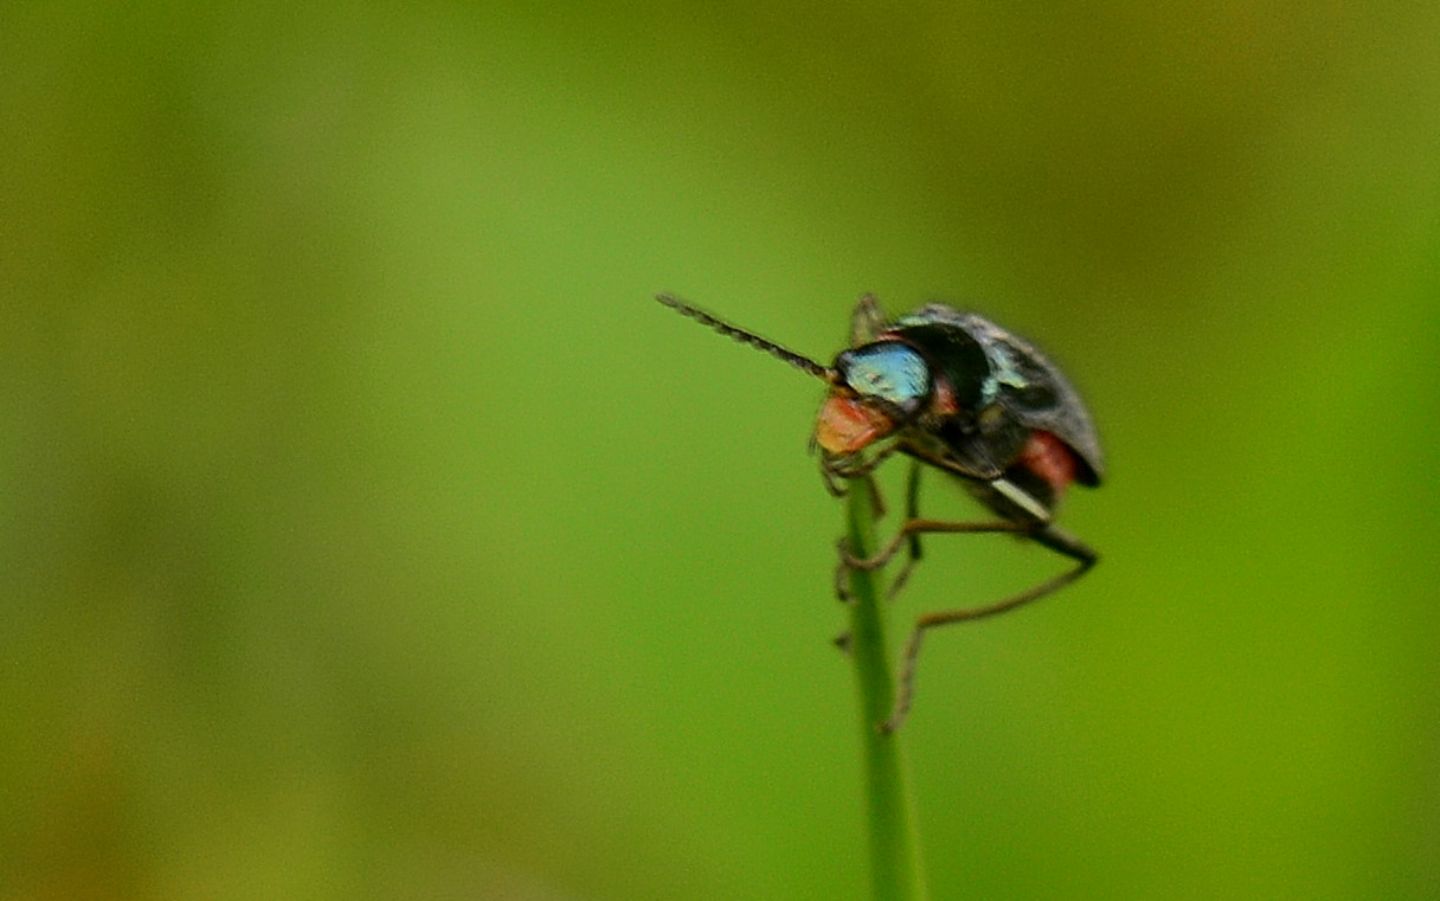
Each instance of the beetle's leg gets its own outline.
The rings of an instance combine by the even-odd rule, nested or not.
[[[842,562],[846,567],[864,570],[874,570],[884,567],[916,535],[930,533],[1032,533],[1036,527],[1029,524],[1007,520],[981,521],[943,521],[916,518],[907,520],[892,539],[873,556],[859,559],[849,552],[848,543],[842,542],[841,550]]]
[[[875,296],[867,293],[860,298],[852,312],[851,319],[850,337],[852,348],[872,342],[884,328],[887,318]]]
[[[877,518],[883,518],[886,513],[886,505],[877,485],[872,476],[874,470],[898,450],[898,445],[892,444],[881,449],[868,459],[862,457],[856,462],[851,462],[851,458],[834,459],[822,456],[820,462],[820,471],[827,490],[833,497],[844,498],[850,489],[842,483],[862,479],[867,482]]]
[[[870,571],[881,568],[890,562],[908,542],[917,540],[915,536],[924,533],[1026,533],[1034,527],[1009,521],[975,522],[952,522],[918,519],[908,519],[893,539],[874,556],[862,559],[854,556],[850,551],[848,538],[842,537],[837,542],[838,561],[834,573],[834,586],[837,598],[842,603],[849,603],[853,598],[848,586],[850,572],[855,569]],[[887,598],[893,598],[903,584],[918,557],[908,559],[896,581],[888,591]],[[838,635],[834,642],[843,650],[848,650],[849,632]]]
[[[898,443],[892,443],[883,447],[867,459],[862,458],[852,463],[847,459],[838,460],[822,455],[820,461],[820,473],[827,488],[834,497],[845,497],[849,489],[847,485],[837,484],[837,480],[852,481],[863,479],[868,486],[876,518],[883,518],[886,514],[886,504],[873,475],[875,469],[899,449]],[[849,562],[855,558],[848,552],[848,540],[842,536],[837,545],[839,556],[834,577],[835,592],[838,600],[846,604],[852,599],[848,586]],[[848,643],[848,634],[842,634],[836,638],[836,645],[844,649]]]
[[[852,599],[848,586],[848,575],[852,567],[849,562],[855,558],[848,551],[849,542],[847,537],[842,536],[837,542],[838,559],[835,571],[835,588],[837,599],[846,604]],[[886,505],[877,483],[872,475],[861,476],[870,490],[873,510],[876,518],[884,518],[886,511]]]
[[[848,586],[849,580],[848,576],[851,568],[847,563],[848,551],[848,540],[842,536],[837,542],[838,558],[834,574],[834,587],[837,599],[843,604],[849,603],[853,598]]]
[[[919,533],[911,533],[909,543],[909,554],[905,563],[888,588],[888,598],[893,600],[905,585],[913,569],[923,556]],[[919,484],[921,472],[920,461],[912,459],[907,485],[906,521],[913,521],[919,519],[918,504]]]
[[[845,483],[867,475],[869,471],[864,465],[863,461],[858,464],[851,465],[822,456],[820,462],[820,473],[827,490],[835,498],[845,498],[848,494],[849,486]]]
[[[822,454],[820,464],[822,473],[847,480],[851,480],[869,475],[899,449],[899,443],[892,442],[877,450],[869,457],[865,457],[862,452],[854,455],[837,457]]]
[[[1075,567],[1020,593],[983,606],[928,613],[919,617],[906,645],[898,678],[897,693],[890,717],[878,727],[883,732],[893,732],[903,724],[913,702],[915,672],[923,638],[927,630],[948,624],[971,621],[1001,614],[1048,595],[1076,580],[1094,566],[1098,559],[1098,554],[1078,539],[1054,525],[1044,525],[1029,533],[1031,537],[1044,546],[1077,561]]]
[[[875,519],[882,519],[887,515],[888,507],[880,490],[877,481],[873,475],[866,475],[864,479],[870,489],[872,508]]]
[[[835,572],[835,585],[837,597],[843,604],[852,599],[847,586],[849,572],[853,569],[872,571],[884,567],[916,536],[923,533],[1025,533],[1034,530],[1034,526],[1007,520],[972,522],[956,522],[920,519],[908,519],[893,538],[872,557],[858,559],[850,550],[848,538],[843,537],[837,541],[838,560]],[[900,579],[907,577],[911,564],[907,563]],[[897,589],[891,588],[889,596],[893,597]]]
[[[862,475],[849,480],[863,479],[870,492],[876,518],[884,518],[887,512],[887,506],[877,484],[871,475]],[[832,475],[822,470],[822,478],[829,492],[833,496],[837,498],[846,498],[849,490],[848,486],[837,486]]]
[[[820,465],[820,473],[824,484],[828,492],[835,498],[842,498],[846,496],[848,490],[843,484],[843,479],[827,459],[822,457]]]
[[[922,519],[918,517],[919,461],[915,461],[910,475],[907,504],[907,518],[896,535],[877,553],[866,559],[857,558],[849,552],[848,545],[842,542],[840,550],[843,565],[870,571],[885,566],[908,540],[911,554],[910,559],[889,592],[892,598],[904,583],[915,563],[921,556],[919,535],[925,533],[970,533],[1007,532],[1024,533],[1034,536],[1043,531],[1050,521],[1049,512],[1036,500],[1007,480],[999,479],[989,483],[996,500],[992,507],[1002,512],[1004,519],[985,522],[956,522]]]

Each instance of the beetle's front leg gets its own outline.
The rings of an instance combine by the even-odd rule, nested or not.
[[[863,478],[869,484],[878,517],[883,518],[886,511],[884,501],[872,477],[873,471],[898,450],[898,445],[892,443],[867,458],[862,453],[845,456],[820,455],[820,471],[828,492],[834,497],[841,498],[847,495],[848,487],[842,483]]]
[[[877,518],[884,518],[886,511],[886,504],[873,475],[874,470],[898,449],[898,445],[890,444],[867,458],[859,454],[843,457],[822,454],[820,460],[820,473],[828,491],[837,498],[844,498],[850,489],[847,483],[863,479],[871,494],[872,505]],[[837,544],[839,559],[836,566],[834,580],[836,596],[843,604],[852,599],[847,584],[851,567],[847,561],[855,558],[848,552],[848,541],[842,537]]]

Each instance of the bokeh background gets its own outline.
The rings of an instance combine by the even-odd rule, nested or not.
[[[676,317],[648,298],[669,289],[824,359],[840,347],[853,299],[873,290],[896,312],[936,298],[978,308],[1049,349],[1086,393],[1111,457],[1108,485],[1068,497],[1063,520],[1105,554],[1094,575],[1040,607],[930,641],[905,745],[935,898],[1433,898],[1440,895],[1440,607],[1436,593],[1440,303],[1440,7],[1432,3],[735,5],[237,4],[6,2],[0,23],[0,898],[860,898],[867,890],[853,676],[827,640],[845,623],[829,582],[841,515],[805,453],[820,386]],[[995,598],[1064,564],[1000,538],[939,538],[893,614],[896,633],[920,610]],[[962,494],[932,479],[926,511],[965,515]]]

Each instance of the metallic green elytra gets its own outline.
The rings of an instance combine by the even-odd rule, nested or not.
[[[897,729],[911,705],[915,666],[922,637],[932,627],[990,616],[1019,607],[1074,581],[1098,561],[1097,553],[1053,522],[1055,509],[1069,485],[1099,486],[1104,474],[1103,454],[1090,415],[1070,381],[1035,346],[979,315],[934,302],[891,321],[872,296],[863,296],[851,315],[850,344],[828,367],[668,295],[658,295],[659,302],[726,335],[768,353],[826,382],[827,394],[812,435],[826,482],[837,494],[848,480],[869,480],[873,469],[896,452],[912,458],[906,520],[895,537],[875,556],[857,560],[842,543],[838,586],[849,569],[877,569],[908,547],[909,559],[893,585],[897,590],[921,555],[920,534],[1002,532],[1017,534],[1076,561],[1075,567],[1016,595],[985,605],[919,616],[905,653],[894,710],[881,729]],[[985,522],[945,522],[920,518],[917,507],[920,472],[927,467],[953,476],[998,519]]]

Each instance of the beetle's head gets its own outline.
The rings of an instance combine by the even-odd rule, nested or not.
[[[828,456],[846,456],[857,453],[875,442],[889,436],[915,418],[932,392],[933,384],[929,366],[919,352],[905,342],[894,339],[883,339],[839,353],[829,371],[831,389],[821,410],[815,427],[815,441]]]
[[[735,340],[772,355],[826,382],[831,387],[815,427],[814,442],[829,456],[841,457],[855,454],[908,424],[923,409],[934,388],[930,367],[917,348],[895,337],[882,337],[840,353],[829,368],[669,295],[662,294],[656,297],[663,304]],[[862,311],[871,316],[879,316],[872,300],[869,306],[862,304]]]

